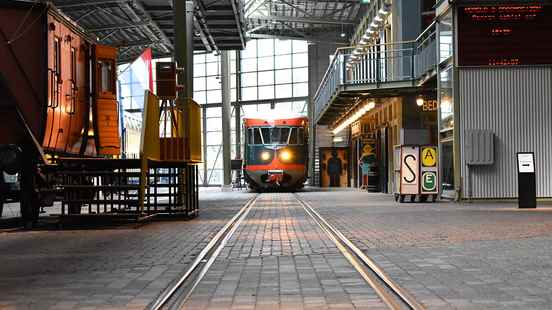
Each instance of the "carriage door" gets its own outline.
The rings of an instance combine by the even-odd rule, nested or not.
[[[94,88],[94,105],[93,105],[95,137],[99,155],[120,155],[119,115],[116,93],[116,67],[117,49],[108,46],[96,45],[94,49]]]

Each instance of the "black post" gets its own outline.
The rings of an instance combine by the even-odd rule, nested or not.
[[[518,178],[518,204],[519,208],[536,208],[536,179],[535,174],[534,153],[530,152],[521,152],[517,154]]]

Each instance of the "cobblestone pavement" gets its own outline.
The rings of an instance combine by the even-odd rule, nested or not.
[[[343,256],[332,242],[306,213],[291,194],[263,194],[259,198],[247,217],[226,245],[220,255],[185,305],[184,309],[192,310],[203,309],[388,309]]]
[[[545,206],[536,210],[519,210],[514,203],[475,203],[399,204],[394,202],[392,196],[362,192],[308,192],[300,194],[326,219],[338,228],[360,248],[374,259],[391,277],[408,290],[430,309],[552,309],[552,209]]]
[[[110,229],[92,230],[34,231],[7,233],[0,233],[0,309],[7,309],[142,309],[172,281],[177,277],[214,235],[244,204],[253,195],[245,192],[222,193],[211,190],[200,194],[200,217],[190,221],[172,221],[156,222],[134,229],[126,227]]]

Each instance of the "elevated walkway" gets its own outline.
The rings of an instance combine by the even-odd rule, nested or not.
[[[435,24],[431,24],[415,41],[379,44],[362,47],[349,47],[337,49],[317,91],[314,97],[315,123],[321,125],[331,125],[339,116],[353,108],[358,100],[365,98],[389,97],[419,92],[420,87],[429,79],[436,75],[437,51]]]

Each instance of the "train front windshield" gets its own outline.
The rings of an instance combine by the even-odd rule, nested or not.
[[[255,128],[249,128],[248,132],[249,134],[249,144],[266,145],[304,145],[304,128],[300,127],[257,127]]]

